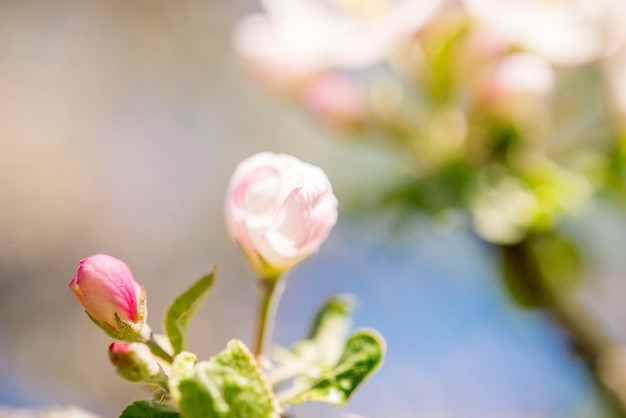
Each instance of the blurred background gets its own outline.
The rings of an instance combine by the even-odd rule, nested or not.
[[[302,337],[315,309],[332,293],[353,293],[359,298],[354,325],[378,329],[388,340],[386,365],[341,408],[306,403],[294,409],[294,418],[333,417],[591,418],[625,416],[608,387],[623,386],[622,374],[612,375],[594,360],[573,350],[571,331],[555,322],[549,304],[520,303],[503,279],[499,245],[517,245],[523,234],[480,229],[483,224],[502,220],[503,214],[470,208],[482,224],[472,223],[464,210],[381,208],[378,199],[407,174],[397,154],[370,142],[354,141],[354,118],[345,141],[345,119],[323,126],[281,95],[269,94],[234,45],[234,29],[245,15],[261,10],[252,0],[114,1],[43,0],[1,1],[0,10],[0,408],[37,408],[73,404],[105,417],[116,417],[131,401],[147,397],[147,392],[117,377],[107,358],[108,338],[90,322],[67,287],[81,258],[100,251],[124,260],[148,291],[149,322],[157,331],[169,299],[216,264],[219,278],[214,292],[192,322],[190,349],[204,359],[218,352],[233,338],[250,341],[256,293],[252,276],[236,246],[228,238],[223,221],[223,200],[229,178],[238,161],[264,150],[291,154],[324,168],[335,188],[342,208],[339,223],[319,253],[290,273],[275,329],[275,341],[286,345]],[[620,206],[599,201],[564,224],[579,245],[586,279],[575,288],[580,301],[611,336],[610,347],[618,349],[608,371],[624,362],[619,346],[626,335],[626,261],[620,250],[626,247],[626,218]],[[394,106],[397,88],[388,84],[374,88],[379,107]],[[362,70],[348,69],[352,77],[369,79]],[[583,102],[594,94],[581,87]],[[410,194],[392,194],[411,204]],[[446,160],[433,150],[432,162]],[[535,223],[522,225],[534,233]],[[317,101],[314,110],[328,110]],[[382,133],[398,132],[385,125]],[[553,222],[541,232],[552,231]],[[447,118],[443,126],[455,126]]]

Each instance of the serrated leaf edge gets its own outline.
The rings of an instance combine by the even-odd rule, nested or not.
[[[241,341],[236,339],[233,339],[228,342],[226,349],[230,348],[235,346],[243,351],[248,358],[253,366],[256,373],[259,377],[268,396],[271,402],[273,408],[276,413],[280,416],[282,416],[283,410],[282,406],[279,403],[265,374],[256,360],[256,359],[248,347]]]

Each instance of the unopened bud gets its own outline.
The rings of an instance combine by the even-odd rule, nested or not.
[[[102,254],[95,254],[80,261],[80,267],[70,283],[70,288],[84,308],[89,317],[110,336],[116,339],[126,341],[143,341],[142,330],[145,334],[146,306],[146,297],[144,288],[135,281],[131,271],[125,263],[115,258]]]
[[[231,236],[241,247],[258,277],[265,279],[276,279],[283,273],[317,251],[329,234],[337,219],[337,201],[328,178],[320,168],[303,162],[289,155],[264,152],[250,157],[239,164],[231,178],[225,210],[228,229]]]
[[[109,357],[111,362],[117,369],[118,374],[125,379],[134,382],[143,382],[156,384],[167,390],[167,377],[161,366],[150,350],[148,346],[142,343],[114,342],[109,346]]]

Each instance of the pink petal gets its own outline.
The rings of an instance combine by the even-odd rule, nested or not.
[[[326,190],[311,186],[305,186],[292,191],[278,212],[272,225],[265,234],[260,253],[270,264],[277,265],[293,264],[293,260],[303,259],[317,250],[319,246],[328,235],[336,222],[337,214],[336,210],[337,204],[336,198]]]

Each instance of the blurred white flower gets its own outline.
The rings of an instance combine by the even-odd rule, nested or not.
[[[299,89],[306,81],[319,70],[316,66],[312,66],[308,59],[302,59],[298,54],[290,53],[288,43],[268,17],[262,13],[257,13],[245,17],[239,21],[235,27],[235,47],[238,53],[246,60],[249,67],[265,86],[279,93],[291,95]]]
[[[281,69],[279,63],[288,65],[282,68],[295,74],[305,68],[314,71],[331,67],[338,68],[359,68],[373,65],[385,57],[389,50],[418,29],[434,15],[446,0],[263,0],[263,5],[266,13],[253,14],[243,18],[235,29],[235,41],[237,50],[257,66]]]
[[[602,57],[611,52],[625,39],[626,27],[623,23],[626,9],[626,2],[621,0],[464,0],[464,4],[470,14],[488,26],[507,41],[543,56],[556,65],[569,66],[582,64]]]
[[[477,234],[487,241],[502,244],[512,244],[518,242],[524,237],[536,214],[540,209],[540,205],[535,195],[519,181],[512,178],[504,178],[491,187],[483,184],[471,203],[474,227]]]
[[[545,159],[535,167],[533,171],[526,174],[524,179],[506,175],[497,178],[493,175],[484,177],[478,184],[470,203],[470,208],[473,217],[474,227],[478,235],[488,241],[503,244],[511,244],[521,241],[529,230],[545,230],[553,227],[555,223],[566,216],[577,216],[587,209],[593,189],[591,184],[583,177],[576,173],[566,170]]]
[[[540,56],[530,53],[515,53],[507,56],[495,66],[489,85],[492,93],[499,95],[500,94],[519,92],[525,92],[540,95],[544,95],[549,94],[553,90],[555,83],[555,76],[554,71],[548,62]]]

